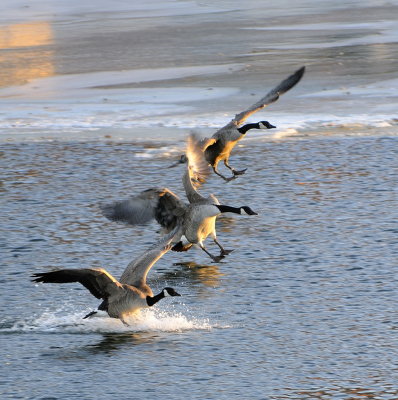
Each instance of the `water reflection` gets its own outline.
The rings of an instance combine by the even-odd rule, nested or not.
[[[208,287],[218,287],[220,284],[220,279],[224,274],[221,273],[216,265],[210,265],[198,264],[190,261],[184,262],[175,263],[172,265],[179,268],[169,269],[163,274],[164,278],[168,280],[189,280],[191,283],[196,284],[200,283],[201,284]]]
[[[46,351],[41,354],[44,357],[48,357],[62,360],[64,361],[78,359],[84,359],[96,354],[111,354],[117,351],[123,350],[123,348],[131,348],[132,346],[146,344],[152,344],[161,338],[159,335],[147,332],[137,332],[133,333],[116,333],[102,334],[100,341],[90,341],[90,343],[75,347],[63,346],[50,346]]]
[[[21,23],[0,27],[0,49],[3,50],[0,54],[0,63],[2,67],[0,71],[0,86],[21,85],[32,79],[54,75],[54,69],[53,60],[54,52],[47,47],[49,45],[53,43],[53,31],[50,23],[46,21],[37,21],[39,22]]]
[[[111,353],[116,350],[120,350],[121,347],[129,347],[148,343],[152,343],[159,339],[159,335],[146,332],[135,332],[137,333],[104,334],[102,338],[99,342],[85,346],[84,349],[89,352],[98,353],[100,352],[105,353]]]

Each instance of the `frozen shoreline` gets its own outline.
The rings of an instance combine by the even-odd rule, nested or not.
[[[93,140],[109,136],[115,137],[119,140],[131,139],[158,140],[164,136],[177,139],[191,130],[206,130],[210,133],[224,125],[239,111],[253,103],[260,95],[243,98],[241,109],[227,110],[230,98],[239,99],[242,93],[238,87],[161,86],[157,87],[113,87],[118,84],[154,82],[154,76],[161,76],[163,84],[208,74],[219,75],[233,72],[243,67],[238,65],[228,65],[159,70],[107,72],[49,77],[35,80],[25,85],[0,89],[0,142],[43,139],[74,140],[83,137]],[[291,131],[320,131],[334,127],[338,130],[354,126],[367,132],[374,128],[382,131],[377,133],[391,135],[397,125],[396,109],[398,78],[372,84],[326,90],[301,93],[295,88],[272,105],[253,116],[251,120],[268,119],[278,127],[272,134],[266,133],[266,137],[286,137],[291,135]],[[102,82],[102,87],[98,88],[98,82]],[[368,113],[362,112],[365,106]],[[351,103],[347,110],[347,102]]]
[[[308,66],[303,80],[274,104],[251,117],[253,121],[268,119],[278,126],[273,136],[288,137],[292,132],[309,133],[335,129],[338,134],[346,127],[349,136],[353,126],[380,135],[393,135],[398,117],[398,80],[394,61],[398,55],[398,28],[393,17],[394,5],[374,6],[365,5],[362,9],[373,13],[347,12],[356,2],[325,5],[303,0],[287,11],[285,2],[269,4],[270,12],[261,4],[237,5],[230,1],[220,1],[216,7],[189,1],[174,3],[159,1],[141,6],[122,1],[96,4],[58,3],[42,0],[29,7],[23,2],[6,1],[0,23],[3,48],[7,50],[3,58],[11,66],[0,72],[0,141],[37,140],[74,140],[80,137],[102,140],[104,136],[137,140],[151,132],[155,141],[164,136],[180,137],[190,130],[203,130],[211,132],[227,123],[234,115],[252,104],[288,75],[303,65]],[[24,49],[24,38],[30,29],[32,39]]]

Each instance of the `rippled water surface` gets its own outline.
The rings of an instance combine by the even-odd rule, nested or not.
[[[30,273],[65,267],[104,267],[117,276],[135,255],[153,241],[157,227],[151,224],[147,229],[131,228],[107,222],[99,213],[97,206],[101,201],[120,198],[150,186],[167,186],[182,195],[180,182],[181,168],[169,169],[165,175],[158,172],[170,164],[170,153],[177,155],[180,149],[164,145],[155,150],[144,143],[61,142],[13,144],[3,146],[2,160],[8,167],[2,187],[4,212],[2,218],[5,231],[2,247],[1,339],[2,343],[2,394],[14,398],[46,397],[77,398],[156,396],[203,398],[360,398],[394,398],[398,397],[397,380],[397,255],[396,163],[398,143],[395,137],[316,137],[282,140],[247,140],[234,154],[234,165],[250,167],[246,175],[227,185],[212,177],[201,191],[216,193],[223,203],[236,205],[247,204],[260,213],[257,217],[223,217],[218,224],[219,241],[235,251],[220,264],[211,264],[202,251],[194,249],[183,255],[170,252],[159,261],[150,273],[150,285],[159,290],[166,283],[178,289],[184,297],[165,299],[126,329],[119,321],[102,318],[82,321],[81,317],[98,304],[96,300],[80,285],[34,285],[29,280]]]

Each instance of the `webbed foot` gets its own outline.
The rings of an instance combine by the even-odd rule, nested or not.
[[[211,257],[213,261],[214,262],[216,263],[221,261],[224,257],[225,256],[220,254],[219,256],[213,256]]]
[[[235,178],[237,175],[242,175],[246,172],[247,168],[246,169],[240,170],[234,170],[232,171],[234,175]]]
[[[237,178],[238,177],[234,175],[228,178],[224,177],[222,178],[227,182],[229,182]]]
[[[222,251],[221,249],[220,256],[225,256],[233,252],[235,250],[233,249],[229,250],[223,249]]]

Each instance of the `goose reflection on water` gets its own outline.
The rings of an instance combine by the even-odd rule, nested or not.
[[[125,349],[131,349],[132,346],[151,345],[159,340],[162,336],[158,333],[148,332],[134,332],[118,333],[113,332],[113,333],[102,333],[98,341],[90,339],[88,343],[77,347],[72,346],[68,347],[51,347],[43,356],[62,360],[64,361],[76,359],[84,359],[93,355],[102,353],[105,354],[110,355],[115,352]]]
[[[151,344],[159,339],[160,337],[158,333],[142,332],[136,332],[132,333],[121,333],[117,334],[113,333],[107,334],[103,334],[102,339],[96,343],[92,343],[86,346],[84,346],[84,350],[91,353],[110,353],[123,347],[129,347],[139,345]]]
[[[162,279],[169,281],[167,282],[186,281],[193,285],[201,284],[207,287],[220,287],[220,282],[224,274],[220,272],[219,267],[213,264],[209,265],[205,264],[198,264],[192,261],[183,262],[173,263],[174,269],[170,269],[170,267],[166,270],[162,271]]]

